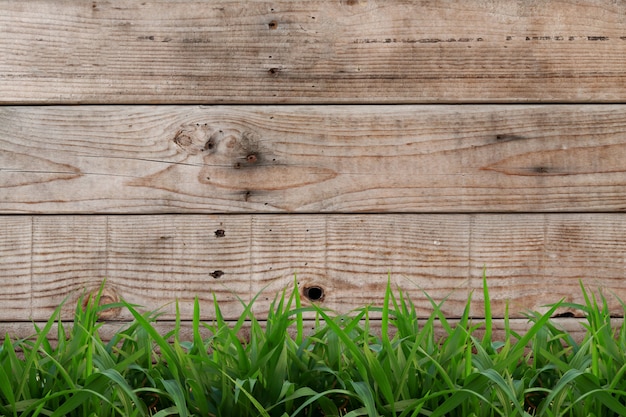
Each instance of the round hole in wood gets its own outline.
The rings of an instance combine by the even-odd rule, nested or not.
[[[308,287],[304,287],[303,290],[303,296],[311,301],[323,301],[323,300],[325,296],[324,290],[322,287],[318,286],[312,286]]]

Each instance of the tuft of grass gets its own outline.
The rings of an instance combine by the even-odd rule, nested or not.
[[[447,320],[442,310],[443,304],[426,295],[433,311],[429,317],[418,321],[415,306],[405,291],[387,286],[382,307],[367,306],[342,316],[315,305],[303,307],[296,284],[292,293],[282,292],[271,302],[269,315],[261,321],[253,313],[254,298],[249,304],[240,300],[243,311],[236,323],[225,321],[218,302],[213,300],[215,320],[207,324],[200,320],[200,300],[195,299],[191,340],[181,340],[182,322],[178,307],[174,329],[161,335],[155,326],[159,313],[141,312],[138,307],[125,302],[99,307],[99,297],[78,302],[72,324],[61,322],[60,306],[43,328],[35,327],[33,338],[13,340],[7,335],[0,347],[0,416],[212,416],[317,417],[326,416],[367,417],[516,416],[626,416],[626,324],[615,325],[604,296],[598,297],[580,285],[585,304],[555,303],[544,314],[528,312],[529,328],[521,335],[510,329],[507,306],[502,340],[495,339],[487,279],[483,275],[484,319],[471,318],[471,296],[459,320]],[[579,343],[549,320],[559,306],[584,310],[586,335]],[[135,319],[106,342],[100,339],[98,313],[109,307],[126,308]],[[315,314],[315,328],[305,334],[304,314]],[[383,320],[374,322],[372,312]],[[49,339],[59,340],[54,346]]]

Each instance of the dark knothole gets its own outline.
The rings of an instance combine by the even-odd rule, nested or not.
[[[218,279],[224,275],[224,272],[220,270],[217,270],[209,274],[210,275],[215,279]]]
[[[324,292],[323,288],[318,286],[313,286],[309,287],[304,287],[303,290],[303,296],[311,301],[323,301],[325,295]]]

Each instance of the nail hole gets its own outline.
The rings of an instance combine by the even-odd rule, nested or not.
[[[215,279],[217,279],[221,278],[224,274],[224,272],[220,270],[217,270],[209,274],[210,275]]]
[[[251,154],[247,156],[246,159],[248,163],[253,163],[257,162],[257,156],[255,154]]]
[[[304,287],[303,289],[303,293],[304,297],[305,297],[311,301],[323,301],[325,295],[324,292],[323,288],[318,286],[313,286],[309,287]]]
[[[277,23],[274,19],[273,21],[269,22],[268,26],[270,30],[274,30],[277,29],[278,24]]]
[[[225,237],[225,230],[221,229],[219,229],[214,232],[216,237],[218,238]]]

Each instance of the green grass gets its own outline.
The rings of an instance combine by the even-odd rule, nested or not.
[[[209,324],[200,321],[199,301],[195,300],[192,340],[180,340],[180,313],[172,331],[162,335],[154,328],[158,314],[140,312],[135,306],[123,302],[115,305],[129,310],[135,320],[106,343],[100,339],[98,313],[107,306],[98,307],[98,298],[84,306],[79,300],[72,326],[60,321],[60,307],[43,328],[35,328],[34,337],[18,341],[6,336],[0,348],[0,416],[302,416],[393,416],[406,417],[429,416],[626,416],[626,327],[612,322],[606,299],[598,299],[581,285],[585,305],[557,302],[544,314],[528,312],[529,328],[521,335],[510,329],[506,316],[502,340],[495,340],[487,283],[483,286],[485,318],[477,321],[470,317],[471,298],[459,320],[446,320],[441,304],[428,297],[433,314],[419,322],[412,302],[403,291],[387,287],[382,307],[364,307],[347,315],[336,315],[317,306],[303,307],[297,292],[278,294],[262,324],[252,312],[252,303],[241,302],[243,311],[237,323],[225,322],[218,303],[214,302],[215,320]],[[559,306],[576,308],[586,312],[586,335],[579,343],[549,320]],[[303,313],[312,312],[317,316],[315,328],[305,335]],[[244,341],[241,337],[244,327],[250,336]],[[373,312],[383,322],[370,320]],[[53,347],[48,339],[59,339]],[[57,335],[50,334],[56,323]]]

